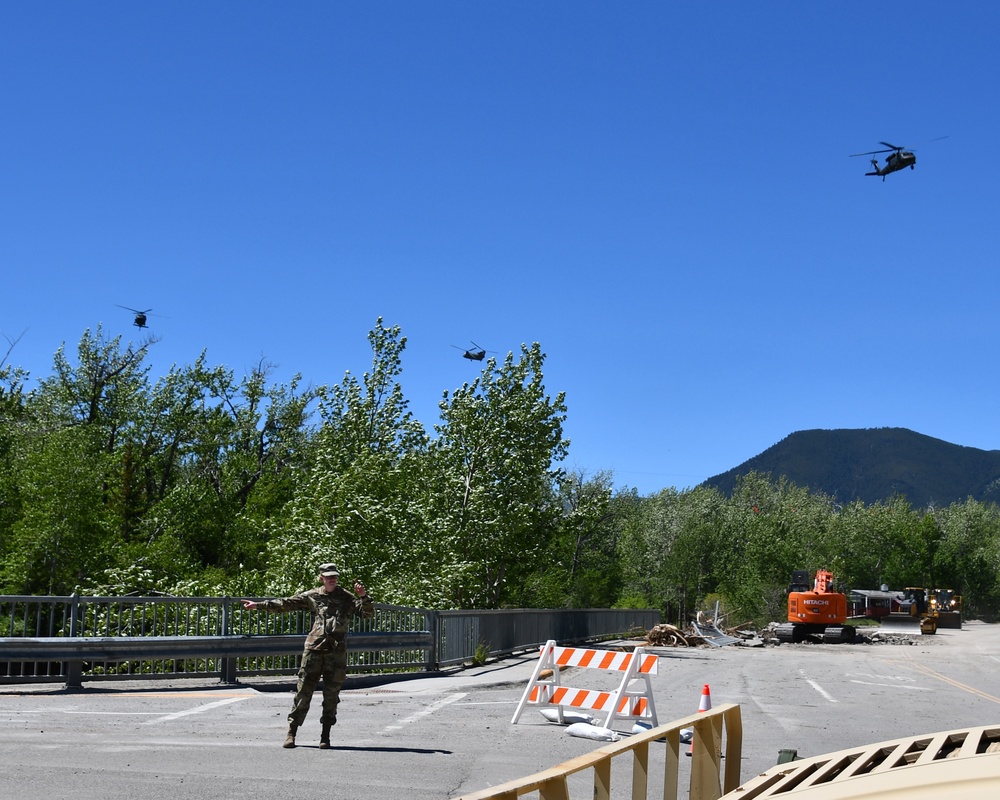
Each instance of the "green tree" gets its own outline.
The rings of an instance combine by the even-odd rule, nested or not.
[[[67,592],[98,567],[112,550],[111,539],[123,526],[110,501],[116,484],[114,453],[132,422],[134,409],[146,386],[146,371],[143,361],[149,342],[122,352],[120,338],[107,339],[99,327],[95,333],[86,330],[79,344],[75,366],[61,347],[54,356],[54,374],[41,380],[36,390],[6,399],[4,421],[9,474],[16,483],[16,511],[3,520],[9,531],[3,564],[4,585],[20,587],[19,591]],[[17,418],[13,433],[9,427],[15,407]]]
[[[18,477],[24,477],[18,468],[18,454],[25,441],[30,424],[25,394],[25,384],[29,377],[25,370],[10,365],[7,361],[18,340],[7,339],[9,346],[0,362],[0,564],[4,563],[13,549],[12,529],[21,512],[21,482]]]
[[[349,576],[368,582],[381,600],[400,602],[418,599],[440,602],[441,596],[433,577],[437,569],[423,508],[426,433],[410,412],[398,380],[406,341],[398,326],[385,327],[380,318],[368,337],[373,353],[372,368],[359,380],[348,372],[340,385],[319,391],[319,409],[322,423],[315,442],[315,463],[295,495],[287,522],[281,520],[270,541],[270,563],[267,586],[278,593],[290,591],[315,581],[315,564],[334,559]]]
[[[554,485],[552,502],[560,512],[545,553],[525,581],[521,604],[530,607],[609,607],[616,601],[620,590],[621,576],[616,556],[617,542],[620,530],[612,503],[612,474],[603,471],[589,479],[580,471],[559,476]]]
[[[627,519],[619,549],[625,584],[624,594],[629,605],[648,605],[665,608],[668,620],[684,625],[694,614],[701,599],[718,588],[714,558],[719,549],[725,503],[716,490],[702,487],[683,492],[670,488],[638,501],[628,497]]]
[[[100,567],[114,543],[114,525],[109,521],[103,494],[109,459],[93,429],[84,425],[56,429],[44,436],[31,437],[25,443],[15,470],[20,486],[21,508],[19,518],[10,526],[0,580],[4,592],[23,594],[67,594]]]
[[[726,509],[722,525],[724,531],[713,559],[718,579],[718,591],[726,600],[732,612],[746,620],[762,621],[785,617],[785,590],[795,569],[805,569],[811,573],[825,567],[839,576],[840,565],[827,531],[830,503],[824,496],[814,495],[784,478],[772,481],[769,475],[751,473],[741,477]]]
[[[939,513],[942,536],[936,555],[935,565],[939,588],[953,588],[963,596],[963,609],[966,616],[975,614],[995,620],[1000,603],[1000,585],[997,566],[1000,561],[1000,511],[994,503],[987,505],[969,498],[966,502],[953,504]]]
[[[78,424],[88,425],[100,433],[102,450],[114,453],[122,432],[133,423],[136,409],[148,387],[148,367],[143,363],[149,348],[155,341],[152,337],[134,347],[130,344],[122,351],[121,337],[107,338],[99,325],[96,332],[85,331],[78,345],[76,364],[72,364],[62,345],[54,356],[54,374],[41,380],[36,395],[41,418],[50,428]]]
[[[124,346],[119,338],[106,338],[99,329],[83,333],[73,362],[63,346],[55,355],[53,373],[26,394],[19,373],[3,370],[0,379],[0,459],[6,459],[0,490],[6,501],[0,519],[4,533],[0,556],[5,584],[25,590],[64,591],[79,583],[125,591],[207,583],[215,585],[245,564],[262,564],[266,526],[290,499],[309,458],[308,406],[314,393],[299,389],[297,376],[289,386],[268,386],[264,364],[239,381],[227,369],[207,367],[204,354],[190,367],[173,369],[152,387],[144,359],[154,340]],[[142,586],[126,584],[132,575]]]
[[[195,403],[180,405],[180,420],[194,436],[182,446],[175,439],[170,445],[182,450],[182,479],[163,500],[176,516],[172,529],[185,540],[200,564],[229,573],[263,566],[267,521],[278,515],[294,496],[297,484],[307,471],[311,457],[308,436],[309,407],[316,394],[313,389],[300,390],[300,376],[294,376],[288,385],[267,386],[270,366],[262,362],[240,380],[228,369],[205,370],[200,362],[181,385],[188,387]],[[192,417],[184,412],[191,408],[196,412]]]
[[[562,512],[552,501],[554,483],[561,477],[554,465],[565,457],[568,445],[561,432],[566,410],[562,392],[551,399],[545,392],[542,372],[544,357],[538,342],[529,347],[523,345],[518,361],[511,352],[500,367],[490,358],[477,380],[445,395],[440,405],[441,419],[431,451],[438,488],[433,509],[436,531],[447,568],[441,579],[449,582],[449,600],[457,607],[492,607],[521,604],[523,588],[538,558],[545,553]]]

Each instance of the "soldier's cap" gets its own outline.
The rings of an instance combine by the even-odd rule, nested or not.
[[[324,563],[319,566],[319,573],[321,577],[334,577],[340,574],[335,564],[331,563]]]

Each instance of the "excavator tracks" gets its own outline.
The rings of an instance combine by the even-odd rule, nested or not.
[[[849,625],[843,626],[828,626],[823,633],[823,642],[831,644],[848,643],[855,641],[856,637],[856,628]]]
[[[819,626],[802,624],[784,623],[775,627],[775,635],[779,642],[786,643],[797,643],[807,640],[829,644],[851,643],[857,639],[857,631],[855,627],[850,625],[838,626]]]

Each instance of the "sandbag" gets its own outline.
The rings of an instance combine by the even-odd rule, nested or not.
[[[590,715],[577,711],[563,709],[562,714],[562,724],[570,724],[579,723],[594,724],[595,718]],[[539,713],[547,720],[551,722],[559,723],[559,708],[546,708],[539,709]]]
[[[621,738],[618,733],[606,727],[602,727],[580,722],[568,726],[565,731],[567,734],[578,737],[601,741],[617,741]]]

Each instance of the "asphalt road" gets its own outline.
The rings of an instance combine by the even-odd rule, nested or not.
[[[286,682],[228,686],[175,681],[171,683],[92,684],[80,692],[33,686],[0,686],[0,798],[99,799],[115,796],[161,800],[248,798],[450,798],[541,770],[599,747],[602,743],[570,736],[529,707],[516,725],[510,722],[537,659],[524,657],[435,677],[393,682],[370,679],[352,681],[344,690],[331,750],[318,750],[318,706],[313,709],[293,751],[281,748],[293,688]],[[932,637],[914,637],[912,645],[784,645],[759,648],[659,649],[659,673],[651,680],[660,723],[696,713],[704,684],[709,684],[713,704],[740,703],[744,725],[743,781],[776,763],[779,749],[791,748],[806,756],[896,737],[979,724],[1000,724],[1000,626],[968,622],[962,630],[944,630]],[[561,683],[579,688],[614,689],[619,677],[603,670],[565,670]]]

